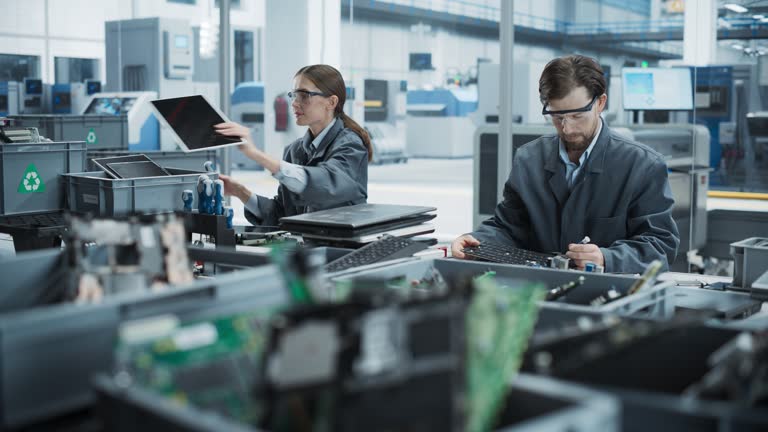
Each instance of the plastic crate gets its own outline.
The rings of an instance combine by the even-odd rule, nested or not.
[[[614,312],[618,314],[645,317],[662,320],[672,319],[678,315],[700,315],[723,320],[743,319],[759,312],[762,302],[751,298],[748,294],[744,293],[675,286],[661,286],[657,289],[639,293],[616,301],[607,305],[603,310]]]
[[[166,167],[171,176],[128,179],[110,179],[103,171],[70,174],[64,175],[67,191],[68,209],[73,212],[93,214],[99,216],[114,216],[125,215],[137,212],[170,211],[183,209],[182,193],[185,189],[196,190],[198,176],[205,173],[213,180],[218,179],[218,173],[207,173]]]
[[[589,305],[591,301],[613,288],[624,295],[637,280],[636,276],[592,273],[514,265],[440,258],[432,260],[416,259],[407,259],[382,263],[360,267],[331,278],[331,282],[350,280],[403,280],[407,281],[418,280],[428,274],[432,267],[448,279],[477,276],[493,270],[499,279],[517,279],[542,282],[550,289],[575,280],[582,275],[585,279],[585,283],[574,289],[565,296],[551,303],[576,310],[601,310],[612,304],[594,307]],[[332,294],[333,284],[329,288]]]
[[[750,290],[753,283],[756,280],[768,269],[768,238],[752,237],[731,244],[731,254],[735,260],[733,286],[739,288],[746,290]]]
[[[59,175],[84,170],[86,155],[86,142],[53,142],[52,143],[20,144],[0,144],[0,178],[2,182],[2,190],[0,190],[0,215],[9,215],[60,210],[64,208],[65,202],[64,189],[60,182]]]
[[[192,152],[174,151],[137,151],[133,152],[119,151],[88,151],[87,156],[87,171],[96,171],[101,170],[91,160],[97,158],[121,156],[140,153],[144,154],[152,160],[162,166],[196,171],[203,169],[203,164],[207,161],[213,161],[216,166],[219,167],[219,158],[216,150],[209,150],[205,151]]]
[[[86,141],[88,149],[106,149],[125,150],[129,149],[128,126],[128,120],[126,115],[119,116],[107,115],[75,115],[48,114],[44,115],[20,115],[10,117],[16,120],[18,126],[38,128],[39,134],[54,141]]]
[[[733,402],[717,399],[695,399],[682,396],[685,389],[702,378],[711,368],[707,361],[711,354],[740,334],[740,330],[721,327],[700,325],[682,326],[678,325],[647,339],[607,352],[601,357],[588,361],[577,362],[565,360],[561,369],[558,365],[558,356],[553,353],[550,365],[554,378],[576,382],[618,397],[621,402],[621,430],[626,431],[764,431],[768,430],[768,411],[762,406],[750,407],[740,402]],[[580,346],[583,352],[592,346],[596,351],[602,347],[593,345],[593,340],[599,336],[596,332],[577,341],[571,337],[566,337],[554,342],[549,341],[545,348],[533,342],[529,347],[522,370],[529,372],[535,370],[536,358],[543,350],[549,353],[571,352]]]
[[[606,432],[618,431],[621,418],[619,404],[616,398],[581,386],[544,377],[520,374],[512,382],[504,405],[501,409],[497,431],[512,432],[557,431],[588,432],[599,430]],[[177,403],[140,387],[119,385],[111,376],[99,375],[94,381],[98,397],[97,413],[107,429],[114,432],[141,430],[172,430],[181,432],[202,431],[235,432],[253,432],[262,430],[250,425],[239,423],[216,414]],[[443,413],[431,413],[428,415],[440,415]]]
[[[768,298],[768,271],[766,271],[752,283],[751,293],[753,297],[764,299]]]

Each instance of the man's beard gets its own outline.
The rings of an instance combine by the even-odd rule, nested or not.
[[[567,136],[560,134],[560,138],[563,142],[567,151],[569,152],[576,151],[581,151],[586,150],[589,146],[594,136],[589,137],[585,134],[578,134]]]

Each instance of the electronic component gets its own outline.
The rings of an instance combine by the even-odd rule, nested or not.
[[[572,281],[549,290],[546,295],[545,300],[550,301],[558,299],[566,295],[570,291],[575,288],[584,284],[585,280],[584,276],[579,276],[576,280]]]
[[[465,247],[462,252],[471,258],[483,261],[487,261],[506,264],[529,265],[546,267],[550,267],[550,260],[556,255],[552,254],[540,253],[512,247],[486,241],[475,247]]]
[[[428,248],[426,244],[405,238],[389,236],[384,236],[382,239],[375,241],[340,258],[327,264],[325,267],[326,272],[336,272],[355,267],[412,256],[415,253]]]
[[[754,406],[768,401],[768,376],[766,376],[768,357],[768,332],[764,331],[756,334],[745,332],[740,334],[711,354],[707,360],[707,365],[711,368],[702,378],[688,387],[682,394],[687,398],[719,398],[724,396],[729,400],[734,400],[742,402],[749,406]]]
[[[587,262],[585,265],[585,269],[584,270],[585,272],[600,273],[604,273],[604,267],[591,262]]]
[[[218,179],[213,182],[214,186],[214,193],[213,198],[214,202],[213,207],[213,214],[220,215],[224,215],[224,209],[223,205],[224,199],[224,184],[222,180]]]
[[[596,298],[590,301],[590,306],[601,306],[616,300],[623,297],[623,296],[615,287],[611,287],[610,289]]]
[[[497,284],[494,277],[479,276],[473,283],[475,289],[467,314],[467,402],[468,418],[465,430],[472,432],[492,430],[499,410],[503,405],[510,382],[519,369],[538,315],[538,302],[545,297],[543,284],[519,281],[513,286],[501,286]]]
[[[227,229],[233,229],[233,222],[234,212],[233,208],[229,206],[225,206],[224,209],[224,214],[226,218],[226,225]]]
[[[197,187],[198,199],[198,212],[201,214],[213,214],[213,201],[214,197],[213,184],[212,180],[207,175],[203,174],[198,177]]]
[[[324,303],[287,311],[273,319],[262,367],[263,372],[256,393],[264,403],[265,415],[258,425],[267,430],[301,430],[368,431],[379,432],[401,430],[463,430],[466,416],[464,405],[467,378],[464,368],[466,353],[464,341],[466,302],[464,290],[420,293],[378,285],[364,288],[357,287],[342,304]]]
[[[192,283],[193,278],[186,248],[186,238],[183,223],[172,214],[160,214],[129,218],[125,220],[71,218],[67,235],[67,252],[72,269],[69,297],[81,302],[99,301],[103,296],[149,289],[162,289],[169,285]]]
[[[567,270],[569,268],[570,260],[567,256],[561,255],[557,255],[552,257],[550,263],[552,268],[563,270]]]
[[[190,404],[253,425],[261,415],[258,401],[254,398],[253,391],[265,342],[268,320],[272,313],[269,309],[246,314],[224,317],[211,321],[192,322],[178,327],[178,322],[164,317],[130,323],[121,327],[116,356],[116,380],[124,380],[143,386],[183,404]],[[156,334],[158,328],[163,329],[165,334]]]
[[[630,288],[627,293],[627,295],[631,295],[641,290],[649,288],[653,285],[655,281],[658,274],[662,267],[662,262],[659,260],[654,260],[649,264],[644,272],[636,282]]]
[[[184,190],[182,193],[182,200],[184,204],[183,210],[187,212],[191,212],[192,210],[193,203],[194,199],[194,194],[192,190]]]

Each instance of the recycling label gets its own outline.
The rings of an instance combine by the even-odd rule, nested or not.
[[[90,145],[93,145],[98,143],[98,139],[94,130],[94,128],[90,128],[88,133],[86,137],[86,143]]]
[[[30,163],[24,173],[18,187],[18,193],[39,193],[45,191],[45,185],[40,176],[34,164]]]

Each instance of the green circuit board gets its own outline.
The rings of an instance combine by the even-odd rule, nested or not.
[[[475,291],[467,313],[467,385],[468,411],[467,430],[471,432],[488,431],[493,427],[512,380],[521,366],[522,359],[538,315],[538,302],[543,299],[546,291],[543,284],[524,281],[505,281],[503,285],[497,280],[493,272],[488,272],[475,278],[473,282]]]
[[[186,324],[177,328],[167,335],[144,343],[132,344],[121,342],[118,347],[118,367],[130,374],[134,383],[165,396],[179,403],[216,412],[230,418],[252,424],[258,419],[260,413],[258,404],[253,395],[253,383],[259,368],[259,361],[266,342],[268,321],[272,314],[269,310]]]

